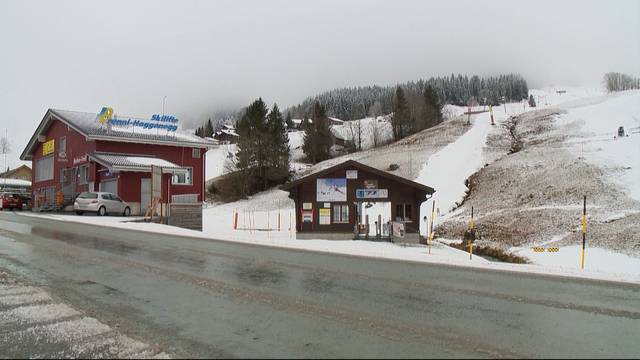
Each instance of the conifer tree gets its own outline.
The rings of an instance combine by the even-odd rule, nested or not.
[[[399,140],[408,134],[409,126],[409,120],[410,118],[408,106],[405,96],[404,92],[401,87],[398,86],[396,90],[395,99],[393,107],[393,115],[391,119],[393,136],[395,140]]]
[[[212,137],[214,133],[213,125],[212,124],[211,119],[210,117],[205,125],[204,134],[205,137]]]
[[[267,127],[268,131],[266,135],[268,138],[268,167],[265,178],[263,179],[264,183],[280,183],[285,181],[289,178],[290,156],[290,152],[288,135],[284,120],[277,104],[274,104],[267,118]]]
[[[438,124],[442,121],[443,117],[442,112],[442,105],[439,99],[437,92],[429,85],[426,89],[423,95],[424,103],[423,119],[424,123],[424,128],[429,128],[434,126]]]
[[[333,144],[334,139],[330,129],[330,124],[324,108],[319,102],[316,102],[313,109],[312,116],[312,123],[307,125],[305,128],[305,133],[303,141],[303,150],[308,160],[315,164],[330,158],[330,149]]]
[[[249,105],[238,122],[237,131],[239,136],[237,144],[236,163],[237,169],[243,172],[242,181],[245,182],[242,188],[242,196],[246,195],[249,189],[246,186],[251,178],[256,176],[263,180],[265,176],[268,155],[267,152],[268,137],[264,135],[267,133],[267,124],[266,119],[268,110],[263,100],[259,98]]]
[[[529,106],[532,107],[536,107],[536,103],[532,94],[531,96],[530,94],[529,99]]]

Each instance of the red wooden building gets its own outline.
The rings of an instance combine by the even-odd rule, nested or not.
[[[81,191],[103,191],[115,193],[131,205],[133,215],[144,211],[151,200],[151,166],[162,167],[162,203],[188,200],[201,203],[205,197],[205,154],[208,149],[217,146],[215,142],[177,130],[177,118],[154,115],[151,119],[138,119],[118,116],[114,117],[110,109],[108,115],[94,113],[49,109],[46,113],[21,155],[20,159],[32,161],[32,185],[34,208],[40,209],[57,206],[55,194],[64,193],[65,204],[70,204]]]

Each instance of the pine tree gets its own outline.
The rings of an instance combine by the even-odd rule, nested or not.
[[[248,191],[247,185],[252,178],[257,176],[260,179],[264,179],[265,175],[268,155],[268,143],[269,138],[265,135],[267,132],[267,124],[266,119],[268,110],[263,100],[259,98],[249,105],[238,122],[237,131],[239,136],[237,144],[238,149],[236,154],[237,168],[243,172],[242,181],[244,181],[242,188],[242,196],[247,195]]]
[[[391,119],[392,129],[394,139],[398,140],[402,138],[408,134],[409,128],[409,122],[410,118],[409,111],[407,103],[404,92],[401,87],[398,86],[396,90],[395,100],[393,110],[393,115]]]
[[[334,139],[330,129],[330,124],[324,108],[319,102],[316,102],[313,109],[312,116],[312,123],[307,125],[305,129],[305,133],[303,141],[303,150],[308,160],[315,164],[330,158],[330,149],[333,144]]]
[[[281,183],[289,179],[290,156],[290,152],[288,135],[284,120],[277,104],[274,104],[267,118],[267,125],[268,131],[267,135],[269,143],[267,144],[268,148],[268,167],[266,175],[263,180],[265,183]]]
[[[423,119],[424,124],[425,128],[429,128],[434,126],[442,122],[443,117],[442,112],[442,105],[439,99],[437,92],[429,85],[426,89],[423,95],[424,104]]]
[[[205,125],[204,134],[205,137],[212,137],[214,133],[213,125],[212,124],[211,119],[210,117]]]
[[[536,107],[536,103],[532,94],[531,96],[530,94],[529,99],[529,106],[532,107]]]

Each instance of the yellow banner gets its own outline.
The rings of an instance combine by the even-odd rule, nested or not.
[[[54,152],[54,147],[55,147],[54,143],[54,139],[51,139],[51,140],[44,142],[42,147],[43,153],[42,152],[43,156],[44,156],[48,155]]]

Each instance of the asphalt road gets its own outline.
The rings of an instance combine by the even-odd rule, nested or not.
[[[615,357],[638,357],[640,353],[640,286],[607,282],[530,275],[309,252],[129,231],[22,216],[0,212],[0,265],[31,285],[43,288],[56,298],[135,339],[155,344],[173,356],[216,357]]]

